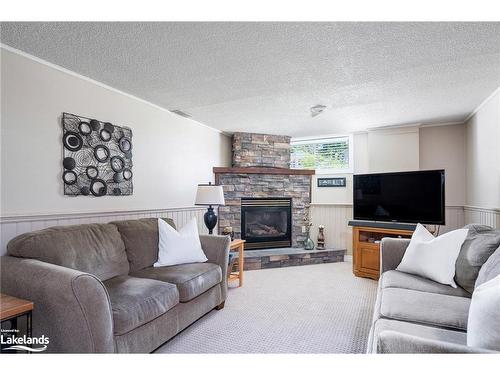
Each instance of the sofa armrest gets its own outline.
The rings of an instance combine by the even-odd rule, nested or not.
[[[423,338],[394,331],[387,330],[379,333],[377,340],[377,353],[394,354],[428,353],[443,353],[453,353],[457,354],[464,353],[499,353],[494,351],[457,344],[444,341]]]
[[[200,240],[202,248],[209,262],[219,265],[222,271],[222,301],[226,300],[227,290],[227,274],[229,251],[231,239],[229,236],[211,235],[200,235]]]
[[[33,337],[44,335],[49,338],[47,352],[90,353],[107,353],[115,351],[112,312],[107,291],[99,279],[90,274],[33,259],[4,256],[0,258],[1,268],[1,292],[34,302],[33,319]]]
[[[399,265],[408,246],[410,242],[410,239],[392,238],[387,237],[382,239],[380,249],[380,274],[386,271],[390,270],[394,270]]]

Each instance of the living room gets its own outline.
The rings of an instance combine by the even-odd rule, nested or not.
[[[27,22],[1,21],[1,190],[0,243],[2,331],[2,354],[87,353],[157,353],[173,359],[175,354],[255,354],[261,360],[268,354],[500,354],[500,22],[128,22]]]

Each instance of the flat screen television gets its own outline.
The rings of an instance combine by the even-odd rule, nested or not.
[[[430,224],[445,225],[445,170],[428,170],[426,171],[419,171],[354,175],[353,194],[354,220],[362,220]]]

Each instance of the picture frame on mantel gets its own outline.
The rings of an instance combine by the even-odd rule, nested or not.
[[[332,177],[328,178],[318,178],[317,181],[317,187],[346,187],[346,177]]]

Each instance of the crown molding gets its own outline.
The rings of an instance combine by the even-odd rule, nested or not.
[[[455,121],[453,122],[434,123],[429,123],[423,124],[419,127],[422,128],[428,128],[432,127],[449,126],[458,125],[462,125],[465,123],[462,121]]]
[[[0,48],[23,57],[69,75],[83,80],[100,87],[127,97],[162,111],[167,112],[173,116],[176,116],[192,122],[196,124],[207,128],[218,133],[222,133],[222,131],[200,122],[194,119],[181,116],[163,107],[136,96],[120,90],[88,77],[75,72],[53,63],[47,61],[3,43],[0,43]]]
[[[496,89],[478,105],[463,121],[463,123],[465,123],[469,121],[479,110],[498,94],[500,93],[500,87],[499,87]]]

